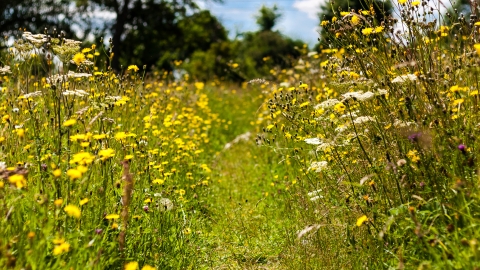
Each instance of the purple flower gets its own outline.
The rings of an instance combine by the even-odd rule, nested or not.
[[[420,136],[421,136],[421,132],[417,132],[419,133],[414,133],[408,136],[408,138],[413,144],[413,142],[417,142]]]
[[[466,148],[467,147],[463,144],[460,144],[459,146],[458,144],[458,148],[461,152],[465,152]]]
[[[95,232],[97,235],[102,233],[103,231],[103,230],[99,228],[95,230]]]
[[[143,208],[144,211],[147,212],[148,212],[149,208],[148,205],[144,205]]]

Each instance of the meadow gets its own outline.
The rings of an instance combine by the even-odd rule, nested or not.
[[[58,33],[23,33],[1,58],[0,133],[0,265],[2,269],[432,269],[476,269],[480,267],[479,184],[477,152],[480,123],[479,101],[480,23],[474,14],[467,19],[461,14],[439,14],[440,7],[428,7],[426,2],[401,0],[396,3],[400,19],[389,19],[381,23],[373,19],[373,9],[344,12],[321,24],[331,36],[330,48],[310,52],[307,46],[298,49],[303,55],[292,69],[271,68],[272,79],[257,78],[242,84],[229,83],[218,79],[200,82],[186,74],[176,78],[170,73],[159,71],[147,72],[145,67],[130,65],[117,72],[109,66],[113,56],[110,43],[82,46],[82,42],[68,39]]]

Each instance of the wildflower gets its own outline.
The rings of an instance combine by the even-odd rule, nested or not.
[[[69,252],[70,248],[70,244],[69,244],[65,242],[55,246],[53,250],[53,255],[60,255],[64,253]]]
[[[64,125],[62,126],[69,127],[73,125],[76,124],[77,120],[76,122],[76,119],[70,119],[66,121],[62,124]]]
[[[361,217],[357,219],[356,225],[359,227],[363,225],[363,223],[367,222],[368,220],[367,216],[365,215],[361,216]]]
[[[414,6],[418,6],[420,3],[420,1],[416,0],[412,2],[411,5]]]
[[[474,44],[474,48],[476,51],[479,56],[480,54],[480,44]]]
[[[173,209],[173,203],[170,199],[166,198],[161,198],[158,203],[159,207],[161,211],[169,211]]]
[[[57,168],[54,172],[53,170],[53,176],[58,177],[56,178],[60,177],[61,174],[62,176],[62,170],[58,169]]]
[[[74,154],[72,158],[69,163],[72,164],[86,165],[90,164],[94,161],[95,157],[95,156],[87,152],[80,152],[75,154]]]
[[[398,76],[392,80],[392,83],[404,83],[408,81],[410,81],[412,82],[417,80],[417,76],[414,74],[408,74],[404,75]]]
[[[16,129],[15,131],[17,135],[19,138],[23,138],[25,135],[25,130],[22,128],[18,128],[20,129]]]
[[[184,229],[183,232],[186,236],[187,235],[191,234],[191,229],[187,227],[187,228]]]
[[[98,155],[99,155],[101,160],[104,161],[114,156],[115,155],[115,151],[113,149],[109,148],[108,149],[104,149],[99,151]]]
[[[334,106],[334,110],[339,113],[343,113],[346,108],[346,106],[342,103],[341,102],[339,103]]]
[[[109,220],[112,219],[118,219],[120,216],[117,214],[110,214],[106,216],[105,215],[105,219]]]
[[[353,120],[353,123],[356,124],[360,124],[365,123],[370,121],[374,121],[374,119],[372,117],[368,116],[360,116]]]
[[[35,97],[42,96],[42,92],[40,91],[35,91],[37,92],[33,92],[31,93],[25,94],[19,97],[20,98],[27,99]]]
[[[88,202],[90,200],[87,198],[85,198],[81,200],[79,204],[81,205],[79,206],[82,206]]]
[[[421,158],[417,156],[418,152],[417,150],[410,150],[407,154],[407,156],[412,162],[417,163],[420,159]]]
[[[308,171],[313,170],[318,173],[321,172],[328,167],[328,165],[327,161],[320,161],[318,162],[312,162],[309,168],[308,167]]]
[[[318,145],[322,143],[318,138],[308,138],[304,140],[307,144],[316,145]]]
[[[78,66],[82,64],[86,59],[84,54],[82,53],[76,53],[73,57],[72,61]]]
[[[384,28],[383,26],[377,26],[379,27],[375,27],[374,31],[375,33],[379,33],[383,32]]]
[[[315,110],[317,110],[321,108],[323,109],[327,109],[332,107],[341,102],[336,99],[328,99],[319,104],[314,107]]]
[[[351,19],[352,26],[353,25],[358,25],[360,22],[360,20],[358,16],[357,15],[353,15]]]
[[[66,176],[69,176],[71,180],[73,180],[78,179],[82,177],[82,173],[79,170],[75,169],[69,169],[66,174],[68,175]]]
[[[374,30],[373,28],[365,28],[362,30],[362,34],[366,36],[370,35],[371,34],[375,31]]]
[[[15,174],[11,176],[7,179],[11,182],[9,183],[15,184],[18,189],[20,189],[26,186],[26,180],[24,176],[24,175],[19,174]]]
[[[126,264],[125,263],[124,270],[138,270],[139,265],[138,262],[130,262]]]
[[[0,74],[4,75],[7,74],[11,73],[10,68],[10,66],[3,66],[5,67],[0,67]]]
[[[144,265],[141,270],[156,270],[156,268],[149,265]]]
[[[398,3],[402,5],[406,3],[408,1],[406,0],[398,0]]]
[[[66,215],[79,219],[81,215],[81,211],[77,206],[71,205],[67,205],[64,209],[64,211],[68,214]]]
[[[458,150],[462,151],[460,152],[465,152],[466,150],[466,146],[464,144],[460,144],[459,146],[458,144]]]
[[[130,67],[129,65],[127,69],[128,71],[133,70],[135,72],[136,72],[140,69],[135,65],[130,65]]]
[[[60,199],[56,199],[54,202],[54,205],[57,206],[57,207],[62,205],[63,203],[63,199],[62,198],[58,198]]]

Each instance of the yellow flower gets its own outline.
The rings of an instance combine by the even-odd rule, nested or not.
[[[335,108],[333,109],[339,113],[343,113],[346,107],[343,103],[339,102],[341,103],[337,103],[334,107]]]
[[[25,135],[25,130],[21,128],[20,129],[16,129],[15,131],[18,137],[23,138]]]
[[[375,27],[374,31],[375,33],[379,33],[383,31],[384,29],[384,27],[382,26],[377,26],[379,27]]]
[[[72,180],[78,179],[82,177],[82,172],[78,171],[80,170],[74,169],[69,169],[66,174],[70,177],[71,181]]]
[[[105,219],[109,220],[112,219],[118,219],[120,216],[117,214],[110,214],[106,216],[105,215]]]
[[[81,200],[79,204],[81,205],[79,206],[81,206],[87,203],[89,200],[88,198],[85,198]]]
[[[138,262],[130,262],[126,264],[125,263],[124,269],[127,270],[137,270],[139,266]]]
[[[69,252],[70,248],[70,244],[69,244],[65,242],[63,243],[55,246],[53,251],[53,255],[60,255],[64,253]]]
[[[357,15],[353,15],[351,19],[351,23],[354,25],[356,25],[360,23],[360,20],[358,16]]]
[[[407,156],[412,162],[417,163],[420,159],[421,158],[417,156],[418,152],[417,150],[410,150],[407,154]]]
[[[101,160],[104,161],[114,156],[115,154],[115,150],[114,150],[110,148],[106,149],[103,149],[99,151],[98,155],[99,155]]]
[[[67,214],[68,215],[75,218],[79,219],[81,215],[81,211],[77,206],[71,205],[67,205],[64,209],[64,210]]]
[[[369,220],[368,219],[366,215],[365,215],[361,216],[361,217],[357,219],[356,225],[359,227],[365,222]]]
[[[62,173],[60,169],[57,169],[53,171],[53,175],[58,178],[59,177],[60,177]]]
[[[72,61],[73,59],[73,61],[77,66],[79,65],[86,60],[85,55],[82,53],[78,53],[74,55]]]
[[[362,34],[366,36],[371,35],[374,29],[372,28],[365,28],[362,30]]]
[[[54,202],[54,205],[57,206],[61,206],[63,203],[63,199],[62,198],[58,198],[60,199],[56,199]]]
[[[63,123],[63,126],[68,127],[73,125],[76,124],[77,121],[74,119],[70,119],[66,121]]]
[[[20,189],[26,186],[26,180],[24,176],[20,174],[14,174],[8,178],[10,182],[10,183],[15,184],[18,189]]]
[[[124,158],[124,160],[130,160],[135,156],[131,155],[126,155]]]
[[[134,72],[136,72],[140,69],[135,65],[132,65],[128,66],[127,70],[129,71],[130,70],[134,70]]]
[[[420,4],[420,1],[416,0],[411,3],[412,6],[416,6]]]
[[[480,55],[480,44],[476,43],[478,44],[474,44],[474,47],[478,55]]]
[[[398,0],[398,3],[402,5],[406,3],[408,1],[406,0]]]
[[[156,268],[149,265],[144,265],[141,270],[156,270]]]

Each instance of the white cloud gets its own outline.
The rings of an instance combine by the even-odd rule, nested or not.
[[[322,0],[295,0],[294,4],[293,2],[293,7],[298,10],[302,12],[307,14],[310,19],[318,19],[318,15],[317,14],[320,10],[320,5],[324,3],[326,1]]]

